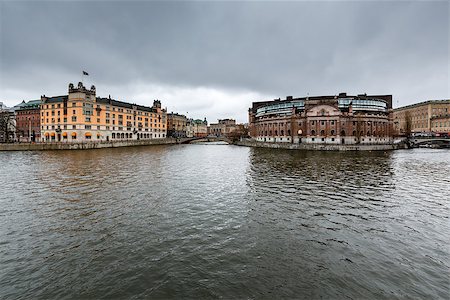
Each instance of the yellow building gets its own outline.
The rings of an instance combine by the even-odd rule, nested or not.
[[[106,98],[96,97],[96,90],[94,86],[87,90],[80,81],[76,88],[71,82],[69,86],[68,95],[53,97],[42,96],[40,105],[41,111],[41,141],[46,142],[75,142],[94,141],[135,140],[144,139],[167,138],[167,118],[166,110],[162,109],[160,100],[155,100],[152,107],[138,105]]]
[[[450,113],[450,99],[445,100],[431,100],[394,109],[393,116],[395,135],[406,135],[410,133],[429,133],[433,132],[437,133],[444,132],[450,132],[450,121],[449,117]]]

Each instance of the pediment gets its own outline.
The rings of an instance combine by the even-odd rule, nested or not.
[[[340,110],[335,107],[328,105],[318,105],[311,108],[307,111],[307,116],[335,116],[340,115]]]

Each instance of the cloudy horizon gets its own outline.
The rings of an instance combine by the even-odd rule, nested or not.
[[[154,99],[160,99],[167,110],[214,122],[221,118],[234,118],[239,122],[247,122],[247,111],[252,102],[292,96],[348,94],[393,94],[395,107],[432,99],[449,99],[449,3],[445,1],[412,1],[254,2],[155,2],[147,1],[125,2],[61,2],[45,1],[25,2],[0,1],[0,101],[11,107],[24,100],[38,99],[42,95],[52,96],[66,94],[69,81],[75,84],[80,81],[83,69],[90,74],[83,79],[86,86],[93,84],[97,87],[97,95],[150,106]]]

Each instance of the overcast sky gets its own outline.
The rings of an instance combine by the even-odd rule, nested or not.
[[[239,122],[247,122],[247,111],[252,102],[288,96],[301,97],[308,95],[333,95],[340,92],[378,94],[393,94],[395,107],[431,99],[449,98],[449,19],[450,9],[448,1],[382,1],[272,2],[200,2],[100,1],[94,2],[74,1],[66,2],[46,1],[0,1],[0,100],[10,107],[24,100],[39,99],[42,94],[49,96],[67,94],[68,82],[80,82],[83,69],[90,74],[84,79],[85,85],[97,85],[97,95],[151,106],[153,99],[161,99],[164,107],[171,111],[182,113],[194,118],[207,118],[209,122],[216,122],[218,118],[235,118]]]

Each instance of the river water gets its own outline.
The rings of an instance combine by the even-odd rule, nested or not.
[[[450,226],[449,217],[450,195],[450,152],[446,150],[422,149],[381,152],[310,152],[269,149],[257,149],[225,145],[175,145],[76,151],[0,152],[0,299],[112,299],[173,298],[276,299],[281,298],[320,299],[414,298],[433,299],[450,297]]]

